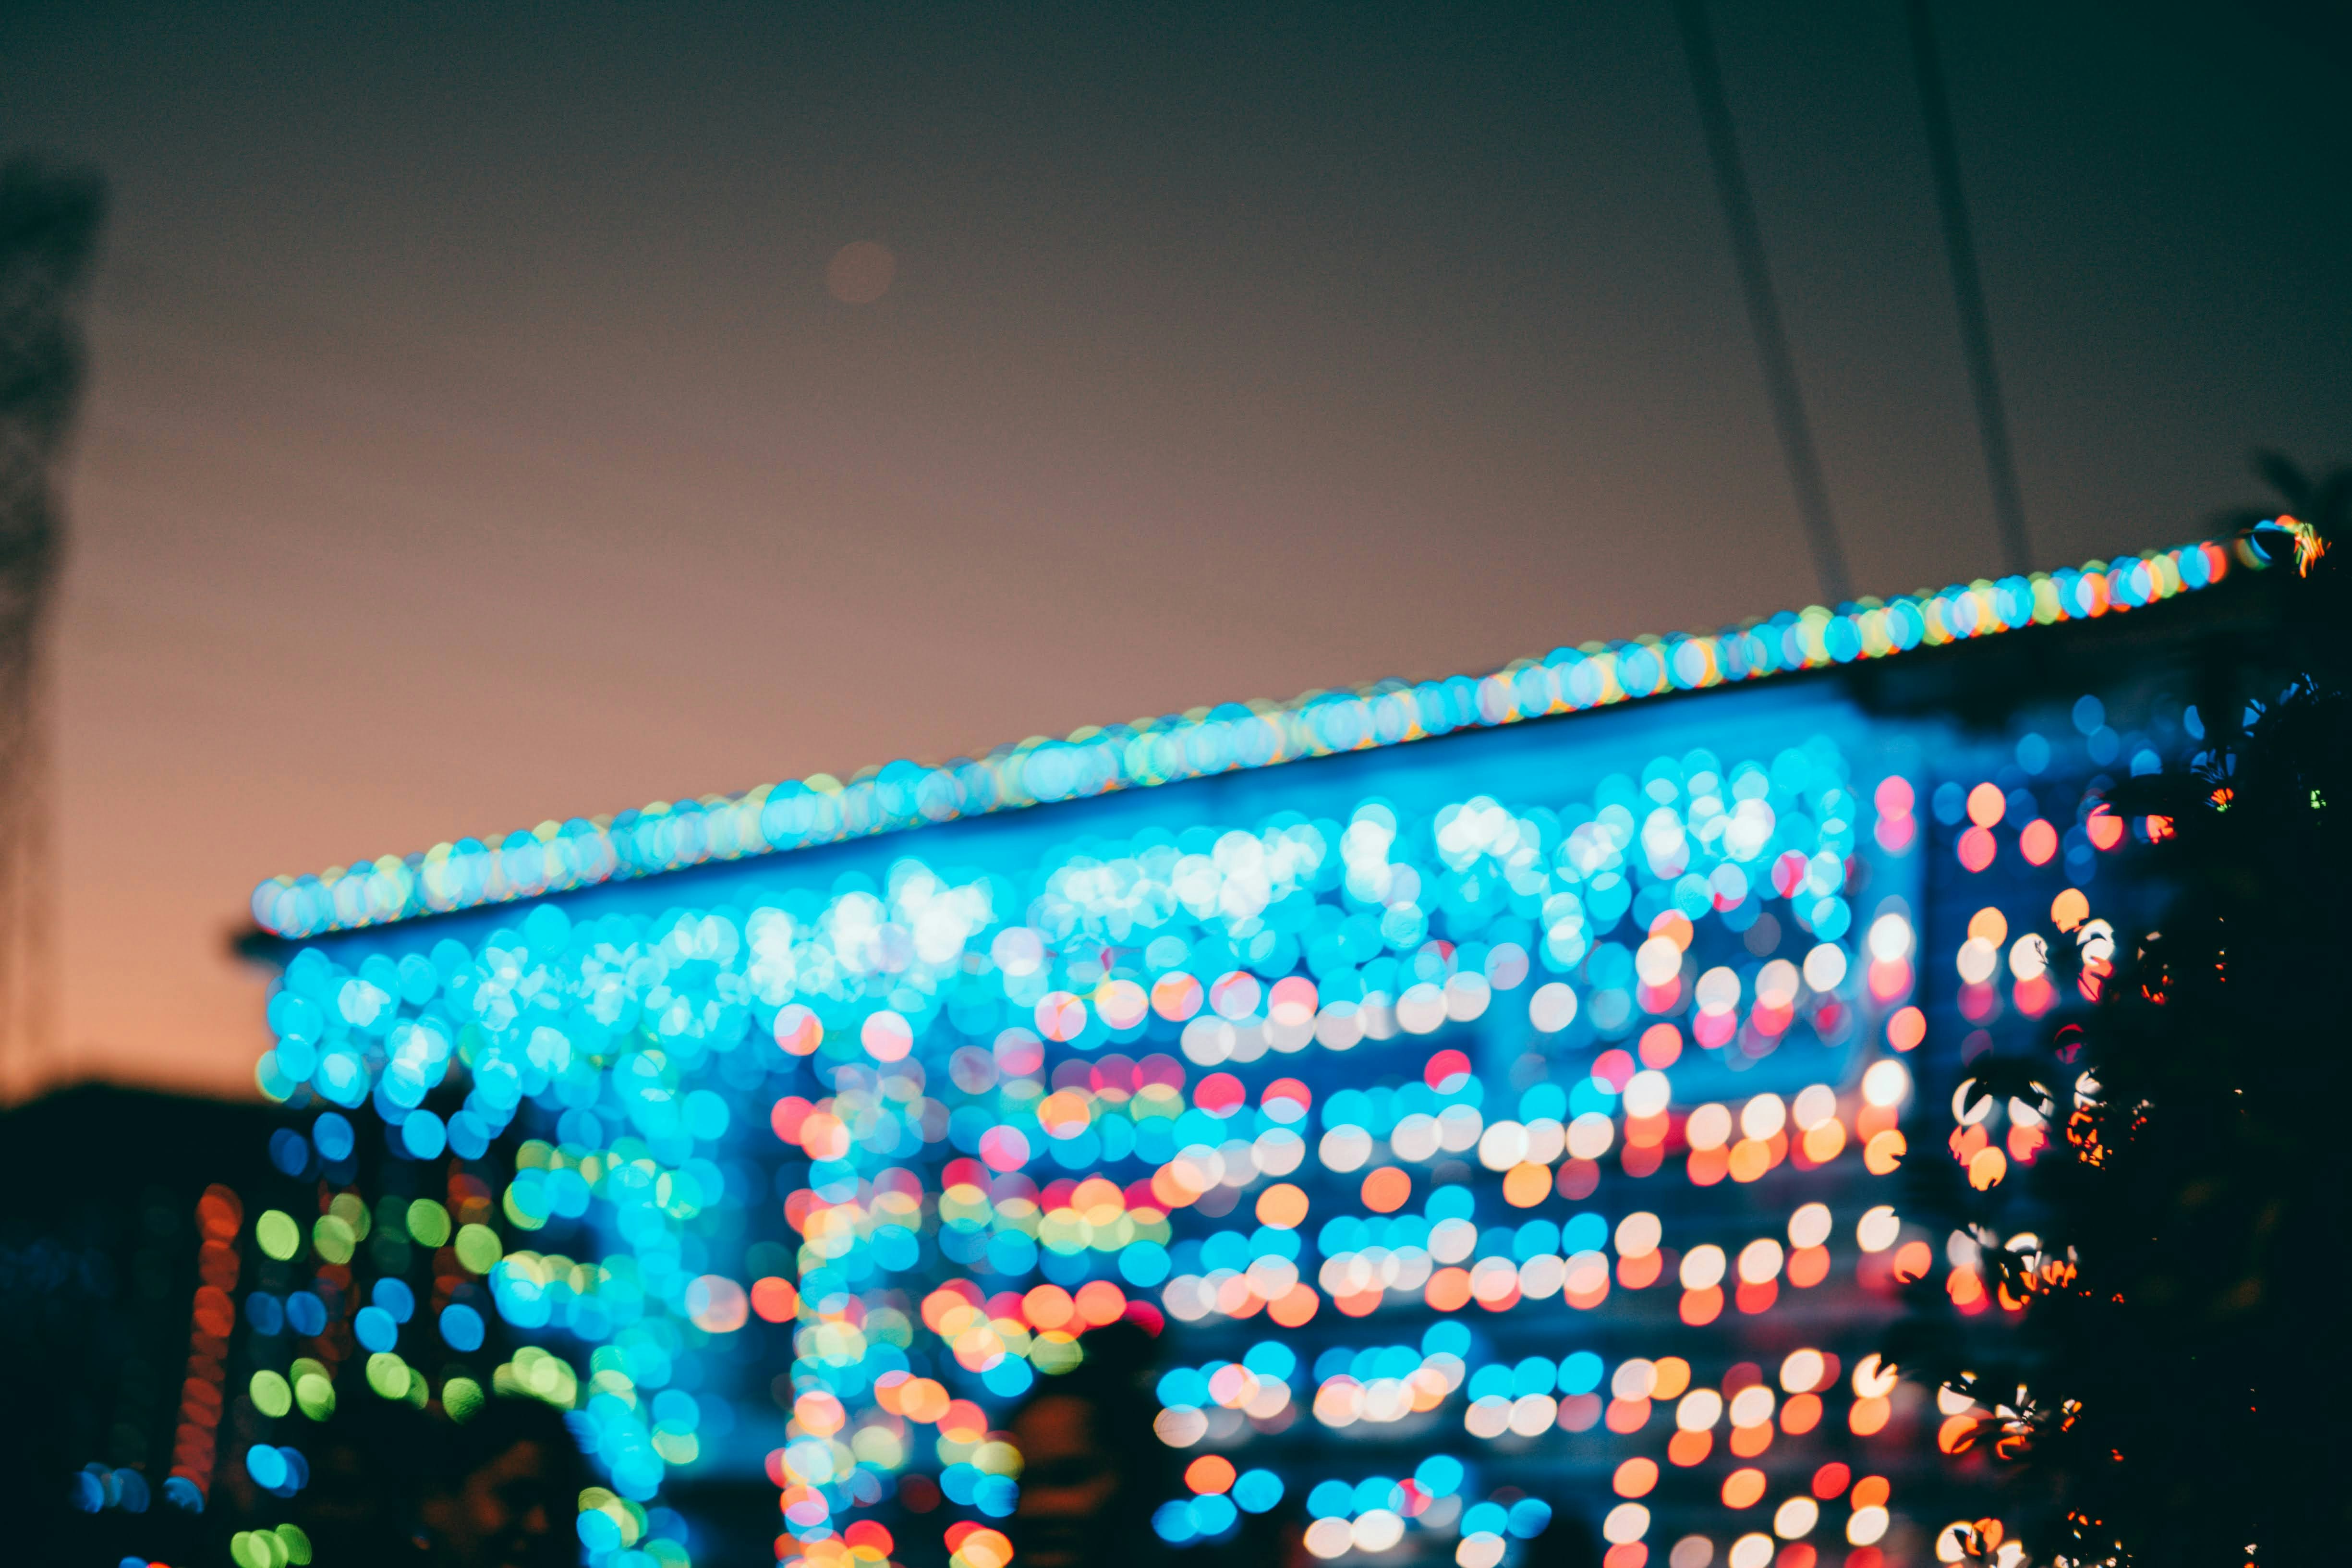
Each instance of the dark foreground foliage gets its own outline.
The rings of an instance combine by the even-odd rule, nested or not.
[[[2281,594],[2282,644],[2261,651],[2272,669],[2296,672],[2284,691],[2203,703],[2209,749],[2188,766],[2117,785],[2107,800],[2147,843],[2134,851],[2164,894],[2151,930],[2048,932],[2054,978],[2096,998],[2032,1057],[1979,1061],[1973,1091],[2039,1101],[2058,1138],[2027,1178],[1977,1194],[1946,1167],[1934,1203],[1981,1244],[1985,1287],[2027,1305],[2021,1323],[1968,1328],[1927,1283],[1890,1350],[1913,1377],[1972,1397],[1981,1416],[1961,1447],[2016,1484],[2021,1538],[2037,1562],[2158,1565],[2314,1563],[2352,1557],[2352,1500],[2342,1435],[2352,1414],[2352,864],[2345,812],[2352,803],[2352,731],[2340,646],[2352,633],[2352,548],[2339,547],[2352,473],[2314,486],[2294,474],[2313,513],[2299,529],[2262,525],[2252,538],[2273,563],[2263,590]]]

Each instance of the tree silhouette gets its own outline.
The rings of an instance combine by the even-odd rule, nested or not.
[[[1913,1212],[1963,1227],[1980,1247],[1985,1286],[2024,1308],[2020,1323],[1969,1326],[1924,1281],[1888,1350],[1907,1373],[1971,1405],[1948,1445],[2013,1486],[2033,1557],[2073,1563],[2262,1564],[2337,1561],[2352,1542],[2352,1491],[2342,1474],[2340,1432],[2352,1409],[2352,1338],[2345,1334],[2352,1258],[2352,862],[2344,815],[2352,789],[2343,646],[2352,617],[2344,539],[2352,468],[2315,480],[2284,458],[2263,453],[2256,463],[2289,507],[2237,519],[2272,567],[2255,590],[2279,595],[2264,695],[2218,700],[2237,671],[2213,671],[2202,709],[2207,749],[2186,764],[2115,786],[2102,807],[2125,818],[2158,919],[2119,932],[2098,921],[2045,933],[2054,978],[2092,1001],[2053,1026],[2035,1055],[1979,1060],[1967,1099],[2010,1095],[2039,1106],[2061,1137],[2025,1179],[1976,1194],[1948,1162],[1918,1162]],[[1963,1540],[1969,1555],[1994,1556],[1993,1540]]]

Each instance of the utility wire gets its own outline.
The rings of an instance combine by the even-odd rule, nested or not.
[[[1675,0],[1703,130],[1713,166],[1783,456],[1822,591],[1833,605],[1853,598],[1852,579],[1833,518],[1820,458],[1807,420],[1785,329],[1772,286],[1759,222],[1740,160],[1704,0]]]
[[[2023,574],[2032,568],[2024,511],[1994,358],[1987,310],[1961,181],[1950,104],[1928,0],[1908,0],[1907,9],[1916,77],[1921,100],[1944,238],[1997,527],[2005,561],[2011,573]]]

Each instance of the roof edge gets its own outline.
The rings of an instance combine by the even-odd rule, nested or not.
[[[2098,618],[2209,587],[2267,563],[2245,540],[2210,540],[2072,569],[1979,581],[1935,592],[1783,613],[1711,634],[1676,634],[1558,649],[1539,659],[1518,659],[1483,676],[1379,682],[1346,691],[1311,691],[1286,702],[1231,703],[1122,724],[1082,727],[1062,740],[1039,737],[933,766],[901,759],[841,781],[824,773],[745,790],[513,831],[492,846],[476,837],[257,885],[251,911],[261,931],[289,941],[359,930],[1006,811],[1235,772],[1887,657],[2039,626]]]

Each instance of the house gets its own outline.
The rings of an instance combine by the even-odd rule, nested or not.
[[[2044,973],[2045,942],[2129,914],[2134,825],[2096,810],[2104,785],[2194,750],[2200,639],[2258,617],[2244,547],[2209,543],[1689,636],[1560,649],[1489,674],[1192,710],[929,766],[909,763],[570,821],[261,884],[250,951],[283,967],[257,1081],[299,1120],[274,1136],[278,1184],[239,1194],[249,1271],[216,1464],[284,1497],[310,1424],[340,1396],[467,1406],[501,1389],[562,1404],[606,1479],[583,1500],[581,1534],[598,1565],[733,1558],[750,1538],[826,1568],[861,1555],[997,1568],[1019,1461],[992,1433],[1011,1404],[1082,1359],[1091,1330],[1124,1318],[1157,1334],[1156,1431],[1184,1465],[1150,1519],[1171,1549],[1230,1539],[1255,1513],[1291,1516],[1311,1552],[1492,1568],[1550,1529],[1600,1531],[1610,1568],[1916,1561],[1946,1521],[1990,1508],[1937,1460],[1932,1401],[1871,1357],[1898,1277],[1939,1276],[1960,1310],[1998,1322],[1969,1248],[1903,1215],[1902,1163],[1957,1158],[1981,1186],[2037,1156],[2051,1131],[2025,1104],[1947,1110],[1978,1054],[2022,1048],[2074,999]]]

